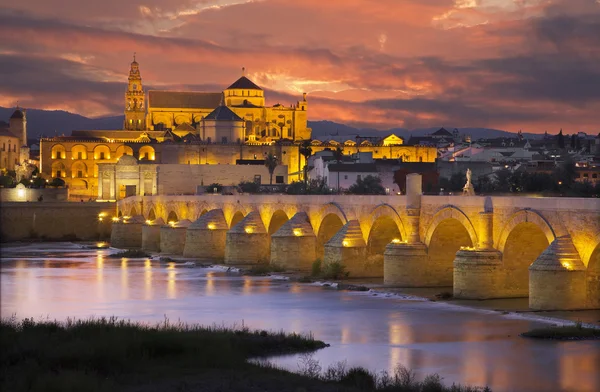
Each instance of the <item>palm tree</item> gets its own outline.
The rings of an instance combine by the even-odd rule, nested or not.
[[[344,156],[342,147],[338,146],[334,152],[333,153],[335,159],[338,164],[342,163],[343,157]],[[339,168],[338,170],[338,174],[337,183],[338,186],[337,189],[339,195],[340,191]]]
[[[305,160],[304,171],[304,177],[305,187],[309,186],[308,185],[308,178],[307,174],[308,170],[308,160],[312,154],[311,141],[312,140],[305,140],[302,144],[299,151],[302,156],[304,156]]]
[[[275,168],[278,166],[278,161],[277,157],[270,152],[269,152],[265,158],[265,166],[268,168],[270,176],[270,185],[272,185],[272,179]]]

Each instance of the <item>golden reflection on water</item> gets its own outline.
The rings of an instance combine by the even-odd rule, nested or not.
[[[151,259],[146,259],[144,263],[144,299],[148,300],[152,299],[152,275],[153,273],[152,268],[152,264],[150,260]]]
[[[98,297],[100,298],[104,298],[104,261],[102,253],[97,255],[96,264],[96,277],[98,292]]]
[[[129,286],[128,279],[129,278],[128,273],[128,266],[127,259],[122,259],[121,262],[121,288],[122,298],[124,299],[128,299]]]
[[[206,296],[211,296],[215,294],[215,290],[214,273],[209,271],[206,275],[207,281],[206,279],[206,283],[205,292]]]
[[[395,345],[414,343],[413,342],[414,339],[411,327],[401,322],[396,321],[392,321],[389,325],[389,343]]]
[[[343,326],[341,332],[341,343],[343,344],[347,344],[351,343],[350,328],[346,326]]]
[[[244,279],[244,283],[242,291],[243,295],[247,295],[251,294],[252,290],[252,279],[245,277]]]
[[[168,272],[167,281],[167,298],[171,299],[175,299],[177,297],[176,286],[176,276],[175,265],[174,263],[170,263],[167,268]]]

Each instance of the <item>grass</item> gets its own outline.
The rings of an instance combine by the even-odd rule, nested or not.
[[[334,262],[328,263],[323,265],[322,261],[318,259],[314,261],[311,267],[311,277],[323,279],[337,280],[341,280],[348,277],[349,273],[345,271],[345,266],[338,262]]]
[[[132,250],[127,250],[109,255],[109,256],[106,257],[113,258],[146,258],[151,257],[151,255],[141,250],[137,249],[130,249]]]
[[[600,329],[583,327],[580,321],[573,325],[557,326],[533,329],[520,335],[526,337],[539,339],[562,340],[575,340],[596,339],[600,339]]]
[[[361,368],[346,369],[345,363],[339,363],[323,372],[319,363],[307,353],[328,346],[310,336],[250,330],[242,324],[241,328],[207,327],[166,321],[155,325],[144,325],[112,317],[83,320],[69,320],[65,323],[51,322],[37,322],[32,319],[18,321],[14,318],[2,320],[0,327],[0,391],[145,391],[153,392],[198,391],[243,391],[286,392],[309,391],[444,392],[469,392],[481,389],[456,386],[444,387],[438,375],[429,376],[423,381],[418,381],[413,373],[400,366],[392,375],[385,373],[375,374]],[[262,358],[271,355],[305,353],[301,358],[300,375],[276,368],[263,360],[257,363],[248,362],[249,358]]]
[[[100,391],[127,390],[127,387],[148,386],[142,390],[155,390],[152,385],[199,372],[224,371],[234,369],[251,370],[258,367],[247,364],[247,358],[271,355],[304,352],[325,347],[325,343],[308,336],[260,331],[251,331],[245,328],[204,327],[180,323],[172,324],[167,321],[158,325],[149,326],[114,318],[100,318],[85,320],[69,320],[63,324],[56,322],[36,322],[31,319],[17,320],[3,320],[0,327],[0,340],[2,348],[0,355],[0,389],[4,391]]]

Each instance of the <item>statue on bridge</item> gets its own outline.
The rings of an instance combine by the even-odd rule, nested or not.
[[[472,172],[470,168],[468,168],[466,172],[466,177],[467,181],[464,187],[463,188],[463,195],[470,196],[474,196],[475,194],[474,188],[471,182],[472,176]]]

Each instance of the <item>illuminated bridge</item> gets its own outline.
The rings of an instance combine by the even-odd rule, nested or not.
[[[397,287],[434,287],[453,286],[454,297],[476,299],[528,297],[532,309],[569,309],[600,308],[600,199],[463,196],[422,196],[420,175],[409,175],[406,196],[292,195],[252,195],[136,196],[120,200],[117,205],[120,221],[113,223],[112,243],[115,247],[144,249],[230,264],[273,263],[291,270],[308,270],[317,258],[326,263],[340,262],[353,277],[382,277],[386,285]]]

